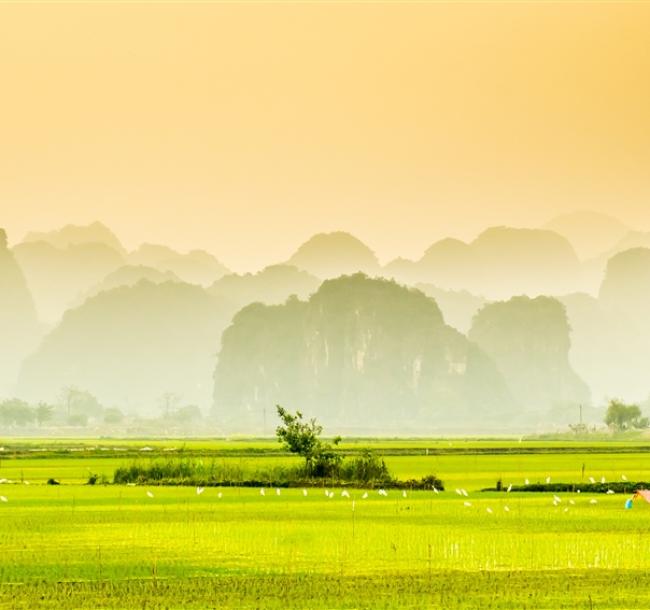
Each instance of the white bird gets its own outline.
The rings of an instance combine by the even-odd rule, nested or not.
[[[557,500],[553,500],[553,504],[554,506],[558,506],[559,502]]]
[[[529,480],[527,477],[525,480],[525,485],[529,485],[530,483],[529,484]]]
[[[329,492],[329,496],[330,500],[332,497],[333,499],[335,495],[333,491]]]
[[[574,505],[575,505],[575,501],[571,499],[569,499],[569,504]]]
[[[622,473],[621,478],[623,481],[627,481],[628,479],[626,475]]]
[[[329,490],[325,489],[324,494],[325,492],[325,496],[329,498]]]
[[[435,487],[435,484],[432,488],[435,494],[439,494],[439,490]]]
[[[473,506],[472,505],[471,502],[467,501],[464,501],[464,506],[469,507]]]
[[[223,494],[221,493],[223,492],[218,492],[217,496],[220,500],[221,499]]]
[[[279,496],[281,495],[281,492],[279,488],[276,488],[276,495]]]
[[[552,477],[548,476],[546,478],[546,483],[549,484],[550,484],[551,480],[551,478]]]
[[[364,492],[363,496],[362,494],[362,499],[367,499],[368,497],[368,492]]]
[[[24,482],[23,480],[24,485],[30,485],[30,482],[25,480]]]
[[[8,482],[8,479],[4,478],[1,478],[0,480],[0,484],[3,484]]]
[[[303,491],[302,489],[303,496],[307,496],[308,494],[307,489],[303,488]]]
[[[463,488],[461,488],[461,493],[462,491],[463,496],[468,497],[468,492]]]
[[[260,488],[260,494],[261,496],[265,496],[265,490],[264,488]]]
[[[493,514],[493,512],[492,508],[488,507],[487,506],[486,510],[488,514]]]
[[[578,489],[577,488],[576,493],[580,494],[582,492],[580,491],[582,490]]]
[[[612,491],[614,490],[608,489],[606,493],[608,495],[612,495],[616,492]]]
[[[553,497],[555,501],[557,501],[559,503],[561,502],[561,498],[559,496],[555,495]]]
[[[457,494],[462,496],[463,495],[461,490],[458,488],[456,488],[455,491]]]
[[[406,490],[403,490],[402,495],[403,498],[407,498],[407,494]]]
[[[197,487],[196,489],[196,493],[197,495],[201,495],[204,491],[204,488],[202,487]]]
[[[513,485],[511,484],[510,483],[507,489],[507,493],[510,493],[512,490]]]
[[[566,513],[569,511],[568,507],[565,507],[563,512]]]
[[[597,504],[598,501],[595,499],[591,499],[590,502],[590,504]]]
[[[349,498],[350,496],[349,492],[345,489],[341,491],[341,497],[344,497]]]
[[[4,502],[4,503],[8,502],[8,499],[4,496],[0,496],[0,501]]]
[[[387,492],[383,489],[379,489],[378,492],[379,495],[386,497],[388,495]]]
[[[601,482],[602,484],[606,483],[606,480],[604,476],[601,476]]]
[[[592,484],[595,484],[596,481],[595,481],[594,477],[590,476],[589,479]]]
[[[147,491],[146,494],[149,498],[153,498],[154,496],[154,495],[151,491]]]
[[[504,506],[504,511],[506,512],[510,512],[510,510],[509,506],[505,505],[507,506]]]

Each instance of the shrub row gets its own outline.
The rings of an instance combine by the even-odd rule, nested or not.
[[[573,492],[596,493],[606,493],[609,491],[619,494],[630,494],[640,489],[650,489],[650,483],[646,482],[623,482],[601,483],[535,483],[527,485],[522,485],[512,486],[511,492]],[[496,487],[483,489],[482,491],[491,492],[498,491],[507,492],[508,488],[503,486],[498,481]]]

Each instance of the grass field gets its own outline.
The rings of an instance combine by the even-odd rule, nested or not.
[[[590,476],[618,481],[623,473],[631,480],[650,478],[650,455],[643,453],[597,453],[575,446],[576,453],[549,454],[387,455],[386,461],[400,478],[435,473],[448,485],[445,493],[389,491],[386,498],[373,491],[364,499],[362,489],[328,499],[322,489],[277,491],[235,488],[208,488],[201,494],[188,487],[81,486],[89,471],[110,473],[131,458],[88,456],[38,457],[1,457],[0,477],[13,480],[0,487],[0,572],[0,606],[14,608],[54,607],[61,608],[151,608],[639,608],[650,607],[650,505],[636,502],[633,510],[624,510],[625,496],[558,494],[562,501],[554,506],[552,494],[498,494],[477,491],[501,477],[505,483],[539,480],[579,481]],[[246,461],[254,469],[261,460],[287,461],[284,455],[221,458]],[[49,477],[61,478],[62,486],[48,486],[43,483]],[[455,494],[455,487],[468,489],[469,498]],[[159,456],[165,445],[149,444]],[[220,451],[206,441],[205,449]]]

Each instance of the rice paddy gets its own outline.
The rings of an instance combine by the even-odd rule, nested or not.
[[[633,510],[624,510],[625,495],[567,493],[547,494],[480,492],[500,477],[505,485],[531,480],[586,481],[590,478],[646,480],[650,473],[649,456],[642,452],[600,453],[575,447],[576,452],[543,454],[385,455],[392,472],[401,478],[436,473],[445,483],[447,491],[398,491],[319,489],[276,489],[213,488],[83,485],[90,471],[109,474],[131,457],[2,457],[0,467],[0,491],[0,573],[0,606],[5,607],[112,608],[153,607],[176,608],[615,608],[650,607],[650,554],[647,550],[650,527],[650,505],[636,501]],[[262,460],[291,461],[284,455],[217,458],[221,447],[207,444],[203,449],[214,451],[210,459],[239,460],[253,468]],[[47,478],[59,478],[61,486],[45,485]],[[423,449],[404,440],[401,448]]]

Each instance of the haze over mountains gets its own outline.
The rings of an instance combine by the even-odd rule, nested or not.
[[[30,234],[10,248],[3,232],[0,236],[0,396],[55,403],[66,386],[89,392],[103,405],[145,415],[159,412],[162,397],[173,395],[180,403],[197,405],[226,431],[261,432],[265,427],[265,413],[279,402],[317,416],[334,429],[431,432],[440,429],[510,429],[573,422],[579,405],[601,407],[608,396],[643,402],[650,396],[650,326],[646,314],[650,305],[650,234],[633,230],[614,218],[580,211],[553,219],[540,228],[488,227],[469,243],[449,238],[434,242],[417,260],[397,259],[382,266],[372,248],[346,232],[319,233],[298,247],[287,261],[272,261],[257,273],[233,274],[211,253],[198,250],[182,253],[162,244],[144,244],[129,252],[111,230],[100,223]]]

